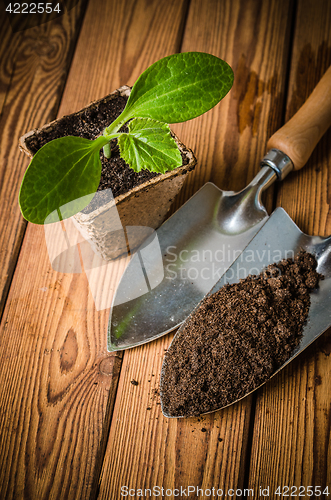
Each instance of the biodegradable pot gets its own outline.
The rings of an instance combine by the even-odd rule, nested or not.
[[[72,217],[73,222],[85,239],[89,240],[94,251],[107,261],[128,253],[128,244],[131,251],[138,247],[146,235],[150,234],[151,230],[159,227],[166,217],[174,198],[178,194],[189,171],[194,170],[196,163],[196,159],[192,151],[184,146],[173,133],[183,158],[183,165],[172,171],[158,175],[134,187],[128,191],[106,201],[102,201],[102,191],[98,191],[98,200],[97,207],[91,211],[87,208]],[[131,89],[127,86],[123,86],[102,99],[93,102],[79,111],[51,122],[38,129],[32,130],[20,138],[19,144],[21,149],[32,158],[35,153],[33,146],[39,134],[49,134],[50,139],[68,134],[57,134],[56,130],[63,127],[63,123],[69,119],[81,121],[87,112],[93,111],[97,117],[100,106],[104,108],[116,98],[129,96]],[[130,231],[124,230],[130,227]],[[99,135],[103,132],[102,128]]]

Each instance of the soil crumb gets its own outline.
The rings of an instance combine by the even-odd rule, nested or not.
[[[235,284],[227,284],[217,292],[206,297],[177,334],[165,355],[160,389],[163,412],[168,416],[195,416],[221,408],[239,399],[262,384],[288,359],[295,348],[299,345],[304,325],[308,315],[310,304],[310,292],[318,286],[319,280],[323,278],[316,270],[317,263],[315,257],[302,250],[294,259],[287,259],[275,264],[271,264],[258,276],[251,275]]]

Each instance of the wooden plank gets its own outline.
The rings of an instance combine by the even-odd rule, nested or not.
[[[0,45],[0,62],[1,60],[0,69],[0,115],[1,115],[9,86],[11,81],[14,70],[15,55],[19,48],[23,32],[13,33],[9,20],[5,13],[5,9],[1,9],[0,14],[1,32],[2,42]]]
[[[330,449],[331,345],[331,334],[329,330],[259,392],[254,430],[250,471],[250,487],[256,488],[260,485],[270,486],[270,497],[274,497],[273,493],[278,486],[329,486],[329,496],[331,483]],[[331,4],[327,1],[314,2],[310,0],[299,0],[298,5],[287,104],[286,119],[290,118],[305,100],[331,63]],[[278,197],[278,204],[282,205],[303,231],[309,234],[331,235],[330,203],[331,175],[331,130],[329,130],[315,150],[307,165],[303,170],[291,175],[281,188]],[[330,498],[317,493],[313,498]]]
[[[3,8],[1,10],[1,19],[3,28],[0,55],[0,108],[1,112],[0,125],[0,139],[1,143],[0,160],[0,189],[1,209],[0,232],[0,265],[1,269],[0,286],[0,318],[2,313],[24,233],[26,225],[21,216],[17,201],[20,183],[28,163],[27,157],[20,152],[18,146],[19,137],[25,132],[55,118],[68,70],[84,10],[85,0],[68,13],[52,21],[21,32],[13,33]]]
[[[199,162],[199,168],[195,172],[195,181],[188,190],[190,195],[205,182],[209,180],[225,190],[240,190],[248,184],[259,169],[259,161],[266,152],[266,141],[281,123],[283,110],[286,72],[293,1],[271,2],[241,2],[211,1],[207,3],[201,1],[196,9],[190,9],[189,25],[194,27],[196,36],[184,38],[182,51],[195,50],[205,47],[210,52],[224,59],[232,66],[235,75],[234,84],[230,94],[209,113],[190,122],[173,126],[179,137],[196,152]],[[185,191],[182,196],[188,196]],[[267,203],[272,199],[271,194]]]
[[[121,361],[118,355],[106,355],[106,332],[109,310],[97,311],[90,292],[86,274],[67,274],[54,271],[49,263],[43,227],[28,224],[26,233],[2,321],[0,337],[0,412],[1,440],[0,497],[8,499],[28,498],[41,500],[50,498],[81,499],[93,497],[95,481],[98,477],[108,431]],[[170,1],[161,4],[157,1],[131,0],[120,2],[110,0],[100,3],[90,2],[83,24],[60,110],[60,114],[87,104],[89,100],[111,90],[133,78],[155,60],[177,51],[186,7],[186,1]],[[23,108],[27,119],[20,124],[24,131],[31,128],[34,115]],[[18,99],[23,100],[26,83],[23,79],[23,95],[17,90]],[[115,282],[121,269],[119,265],[114,265]],[[17,160],[12,162],[14,172],[19,171],[20,165]],[[120,60],[122,56],[124,65],[120,75]],[[141,52],[141,57],[136,51],[136,44]],[[38,73],[38,67],[31,74]]]
[[[210,178],[224,189],[241,189],[259,169],[259,158],[264,155],[267,137],[281,124],[281,114],[284,95],[291,20],[292,3],[287,1],[271,1],[265,2],[230,0],[218,1],[192,0],[182,46],[183,51],[198,50],[212,53],[228,61],[234,67],[235,83],[230,95],[217,107],[200,118],[174,128],[180,137],[198,153],[199,167],[190,178],[180,202]],[[156,341],[125,352],[108,443],[100,482],[99,499],[119,498],[122,485],[137,491],[131,498],[140,498],[137,489],[151,489],[156,486],[172,489],[194,485],[200,488],[241,488],[244,484],[247,448],[251,411],[251,397],[227,409],[198,418],[180,419],[167,419],[162,416],[157,395],[162,358],[173,336],[169,335]],[[139,386],[132,385],[131,380],[138,380]]]
[[[110,0],[106,2],[90,3],[86,15],[89,21],[84,27],[84,36],[89,43],[78,45],[71,69],[70,77],[75,79],[74,89],[70,86],[66,86],[59,114],[60,116],[75,111],[95,99],[101,98],[122,85],[132,85],[143,71],[154,62],[162,57],[178,51],[180,44],[187,7],[187,0],[181,0],[175,9],[174,1],[164,2],[157,6],[155,0],[150,1],[128,2]],[[105,21],[101,24],[102,15]]]

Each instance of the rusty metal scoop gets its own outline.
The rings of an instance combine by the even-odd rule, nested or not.
[[[227,283],[231,284],[239,282],[240,278],[244,278],[251,274],[258,274],[267,266],[272,263],[298,254],[301,249],[314,254],[318,264],[317,271],[325,276],[320,282],[319,287],[310,294],[311,302],[308,318],[303,330],[303,334],[299,344],[293,351],[287,361],[274,372],[273,376],[292,360],[326,330],[331,324],[331,237],[323,238],[316,236],[309,236],[301,232],[285,211],[281,208],[277,208],[262,228],[210,292],[211,294],[216,292]],[[169,356],[171,356],[171,346],[168,353],[166,353],[162,368],[160,385],[161,403],[163,414],[167,417],[191,416],[200,414],[190,412],[188,407],[191,395],[187,398],[185,407],[187,414],[184,410],[181,415],[173,415],[169,409],[173,406],[168,404],[169,398],[165,379],[169,379]],[[185,326],[185,322],[175,335],[171,345],[182,341],[181,332]],[[223,407],[217,405],[209,410],[214,411]],[[248,395],[249,392],[238,399],[232,401],[230,405]],[[192,318],[200,306],[192,312]],[[255,390],[267,381],[266,379],[263,383],[253,389]],[[171,377],[177,376],[172,372]],[[223,363],[221,358],[218,363]]]
[[[155,339],[179,326],[214,285],[265,223],[269,217],[261,201],[262,192],[278,178],[282,180],[292,169],[297,170],[304,166],[317,143],[331,123],[331,69],[330,67],[309,98],[296,115],[271,137],[267,145],[269,151],[261,163],[261,170],[249,185],[239,193],[221,191],[213,184],[207,183],[148,239],[132,258],[123,276],[116,293],[110,315],[108,331],[108,351],[114,351],[129,348]]]

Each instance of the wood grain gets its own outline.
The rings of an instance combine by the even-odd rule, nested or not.
[[[135,489],[151,489],[155,486],[171,489],[194,485],[204,488],[221,488],[240,483],[240,462],[244,463],[246,448],[245,432],[249,419],[250,406],[247,402],[233,406],[222,412],[217,412],[197,418],[177,419],[170,419],[163,417],[160,407],[159,394],[159,380],[163,357],[171,339],[169,335],[156,342],[135,348],[134,355],[125,354],[122,367],[120,380],[101,480],[100,489],[98,498],[119,498],[122,485]],[[133,385],[131,381],[138,381],[138,386]],[[133,498],[139,498],[138,492]]]
[[[1,430],[0,463],[0,497],[8,499],[81,499],[93,497],[107,438],[121,362],[120,355],[108,355],[106,351],[106,334],[109,310],[97,311],[89,288],[87,275],[56,272],[50,266],[43,227],[28,224],[1,325],[0,340],[0,422]],[[185,11],[186,2],[171,1],[161,4],[157,1],[131,0],[120,2],[109,0],[101,4],[92,2],[86,14],[59,113],[78,108],[87,101],[119,85],[120,59],[126,54],[123,78],[141,71],[142,66],[146,66],[165,55],[178,51]],[[20,121],[20,129],[26,131],[42,119],[38,97],[43,95],[53,110],[55,98],[51,90],[55,84],[56,74],[44,74],[41,69],[50,67],[45,59],[22,74],[22,88],[13,85],[6,110],[6,124],[13,126],[16,116]],[[25,48],[33,63],[37,49],[55,58],[61,57],[56,48],[64,36],[59,26],[52,44],[48,37],[49,26],[45,25],[41,42]],[[7,176],[17,179],[26,160],[19,161],[16,157],[7,163],[13,166]],[[38,87],[31,91],[30,109],[24,99],[24,92],[35,83]],[[122,265],[115,262],[112,276],[117,283]],[[142,52],[140,57],[136,52],[136,44]],[[69,33],[73,27],[67,19]]]
[[[291,159],[294,166],[294,170],[298,170],[305,166],[314,149],[331,125],[331,67],[329,67],[307,100],[294,116],[283,125],[268,141],[267,145],[268,149],[276,148],[288,155]]]
[[[331,486],[330,445],[330,435],[331,339],[329,330],[258,393],[250,470],[250,487],[269,486],[272,492],[278,485],[299,486]],[[299,0],[297,12],[287,104],[286,119],[290,118],[308,96],[331,63],[331,4],[327,1],[315,2],[308,0]],[[331,235],[330,197],[331,189],[331,130],[329,130],[316,148],[305,169],[291,174],[279,191],[277,202],[282,205],[303,231],[309,234]],[[322,494],[313,498],[329,498]]]
[[[4,9],[1,9],[0,13],[1,33],[2,40],[0,46],[0,62],[1,60],[0,69],[0,115],[1,115],[10,83],[13,75],[15,63],[15,54],[19,48],[22,36],[21,32],[14,34],[11,27],[9,20],[5,13]]]
[[[77,110],[93,100],[103,97],[123,85],[133,85],[137,78],[147,67],[160,58],[177,51],[180,44],[185,20],[188,0],[180,0],[176,5],[173,0],[166,2],[157,2],[153,0],[141,0],[137,2],[133,0],[119,1],[109,0],[105,2],[90,2],[85,17],[88,21],[84,26],[84,31],[82,35],[90,43],[78,44],[71,68],[70,78],[75,79],[74,96],[70,94],[73,88],[66,86],[59,112],[60,116]]]
[[[67,14],[53,21],[21,32],[13,33],[2,8],[1,16],[4,28],[0,52],[0,108],[1,112],[0,123],[0,139],[1,143],[0,160],[0,194],[1,204],[0,257],[1,274],[0,283],[0,318],[2,313],[18,255],[26,225],[21,216],[17,200],[21,180],[28,163],[27,158],[19,151],[18,144],[19,137],[28,130],[41,125],[55,116],[63,88],[84,9],[84,0]]]
[[[70,274],[53,271],[49,262],[43,228],[28,225],[0,328],[0,497],[6,499],[119,498],[121,486],[150,488],[158,484],[166,489],[193,484],[202,488],[240,488],[300,484],[330,485],[330,332],[322,336],[314,345],[253,396],[226,409],[195,419],[166,419],[161,415],[158,392],[159,376],[164,353],[171,340],[171,335],[119,355],[106,352],[108,310],[96,311],[86,273]],[[89,4],[58,114],[71,112],[124,84],[132,84],[142,70],[160,57],[181,50],[206,50],[229,61],[235,72],[235,86],[227,98],[211,112],[189,123],[174,127],[180,138],[196,151],[201,162],[177,200],[177,207],[209,179],[222,188],[238,190],[246,185],[256,172],[268,137],[283,123],[287,84],[289,89],[286,111],[286,120],[303,103],[331,62],[330,3],[326,0],[281,0],[201,0],[160,2],[156,0],[89,2]],[[21,133],[54,117],[70,56],[68,51],[77,29],[77,12],[71,11],[68,19],[47,25],[10,36],[9,24],[4,24],[2,38],[10,48],[0,47],[1,166],[0,174],[3,208],[0,239],[4,290],[8,287],[25,226],[11,208],[27,161],[17,153],[17,138]],[[283,205],[302,229],[309,234],[330,234],[330,132],[316,149],[305,171],[290,175],[278,193],[277,203]],[[125,263],[112,264],[107,288],[111,295]],[[293,41],[291,37],[294,5],[298,8]],[[267,208],[273,207],[273,192],[267,193]]]
[[[209,52],[226,60],[233,66],[235,77],[234,88],[221,104],[203,116],[188,123],[174,127],[180,138],[197,152],[199,167],[190,177],[178,203],[191,194],[207,180],[211,180],[224,189],[241,189],[259,169],[259,159],[263,155],[267,137],[281,124],[282,108],[284,102],[286,69],[288,61],[292,3],[287,1],[233,1],[191,0],[181,51],[197,50]],[[170,489],[184,487],[193,484],[202,488],[240,488],[244,486],[252,401],[250,397],[227,409],[204,416],[200,419],[167,419],[162,416],[157,397],[155,401],[149,399],[157,387],[163,354],[172,339],[171,335],[140,347],[125,352],[110,433],[100,481],[99,499],[120,498],[121,486],[127,486],[133,489],[150,489],[155,485]],[[138,380],[139,386],[132,386],[131,380]],[[138,493],[131,498],[140,498]]]
[[[187,123],[173,126],[178,136],[196,152],[200,168],[195,170],[195,181],[187,192],[183,191],[182,196],[188,196],[205,182],[209,180],[224,190],[240,190],[250,182],[259,169],[260,160],[266,152],[266,141],[281,124],[284,102],[286,68],[291,27],[293,2],[289,1],[215,2],[201,0],[194,9],[190,8],[188,25],[194,27],[195,37],[184,37],[182,51],[193,50],[206,50],[226,60],[232,67],[235,75],[233,88],[221,103],[205,115]]]

